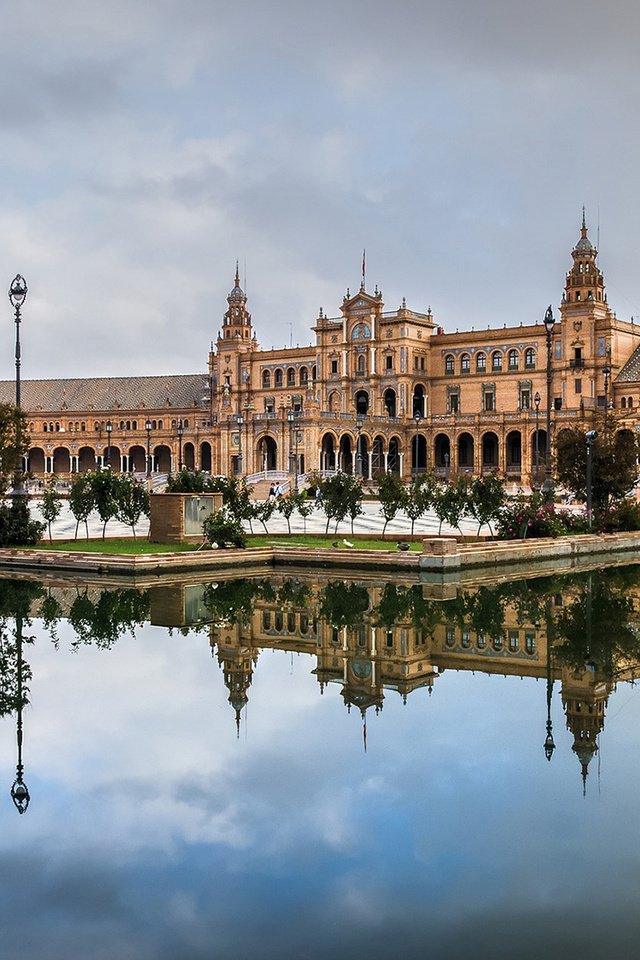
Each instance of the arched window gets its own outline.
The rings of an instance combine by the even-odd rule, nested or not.
[[[264,370],[262,374],[262,388],[269,389],[271,385],[271,374],[269,370]]]
[[[308,381],[308,371],[306,367],[302,367],[300,370],[300,385],[306,385]]]
[[[453,374],[455,371],[455,363],[453,355],[450,354],[445,357],[445,374]]]
[[[492,371],[502,371],[502,355],[501,351],[495,351],[492,355]]]
[[[486,372],[486,354],[483,352],[479,352],[476,357],[476,368],[477,372]]]
[[[295,368],[291,367],[287,369],[287,386],[295,386]]]
[[[524,355],[524,361],[525,369],[531,369],[535,368],[536,360],[536,356],[534,348],[526,348]]]
[[[86,422],[82,421],[81,424],[81,432],[85,432],[86,430]]]
[[[519,365],[519,359],[518,350],[513,349],[508,352],[508,370],[517,370]]]
[[[132,428],[133,430],[137,430],[137,421],[135,420],[133,421],[132,422]],[[84,426],[81,428],[84,429]]]
[[[471,364],[470,354],[466,353],[461,356],[461,373],[466,374],[470,372]]]
[[[317,378],[316,368],[315,364],[312,368],[311,373],[311,378],[314,382]]]
[[[622,397],[621,402],[621,408],[626,410],[627,402],[625,397]]]
[[[188,419],[184,419],[183,422],[183,426],[184,428],[188,428],[189,426],[189,421]]]
[[[365,356],[362,354],[358,356],[357,363],[357,371],[359,375],[364,375],[366,371],[365,370]]]
[[[158,421],[158,429],[162,430],[164,427],[163,421],[162,419]]]
[[[283,386],[283,371],[280,369],[276,369],[274,376],[274,381],[276,389]]]
[[[48,432],[48,425],[45,421],[45,423],[43,423],[43,432]]]

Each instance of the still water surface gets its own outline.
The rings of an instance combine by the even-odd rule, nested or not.
[[[0,582],[3,621],[0,822],[2,955],[59,960],[192,960],[244,958],[445,958],[636,957],[640,860],[640,701],[633,680],[640,670],[640,567],[485,587],[284,578],[177,584],[136,591],[66,583]],[[15,779],[19,726],[29,806],[20,816],[9,794]]]

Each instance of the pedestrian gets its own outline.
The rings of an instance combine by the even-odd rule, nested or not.
[[[315,490],[315,503],[316,507],[321,508],[322,504],[322,493],[320,485],[318,484]]]
[[[269,493],[269,500],[272,501],[275,499],[276,494],[274,485],[273,482],[270,486]]]
[[[276,498],[280,498],[282,495],[282,487],[280,483],[277,483],[275,487],[274,494]]]

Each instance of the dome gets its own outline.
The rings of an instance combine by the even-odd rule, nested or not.
[[[587,251],[592,252],[594,249],[593,245],[587,236],[582,236],[575,246],[575,251]]]

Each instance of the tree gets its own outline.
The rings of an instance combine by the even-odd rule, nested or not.
[[[615,501],[624,498],[638,478],[637,462],[638,446],[635,436],[629,431],[616,432],[613,419],[608,414],[592,445],[592,458],[591,471],[593,508],[597,512],[607,513]],[[558,481],[580,499],[586,500],[587,472],[587,444],[584,432],[575,428],[561,430],[557,438],[557,451],[556,474]]]
[[[105,539],[106,524],[117,515],[118,503],[118,493],[119,479],[109,470],[105,470],[92,474],[92,484],[94,496],[95,507],[103,524],[102,539]]]
[[[86,472],[74,476],[69,491],[69,507],[76,521],[75,538],[77,539],[80,522],[84,522],[87,541],[89,538],[88,519],[95,506],[95,496],[93,484],[94,473]]]
[[[398,474],[390,472],[382,475],[379,480],[378,485],[378,496],[380,504],[380,509],[385,521],[382,532],[382,537],[384,538],[388,523],[395,518],[398,513],[403,507],[405,500],[405,488]]]
[[[295,493],[291,493],[287,496],[279,497],[276,502],[276,509],[285,517],[288,528],[288,533],[291,534],[291,530],[290,521],[293,514],[297,511],[304,518],[308,517],[313,510],[313,505],[308,500],[306,491]]]
[[[337,532],[339,523],[347,517],[351,516],[351,524],[353,532],[353,521],[362,511],[361,503],[362,497],[362,486],[360,481],[350,475],[339,472],[324,480],[321,486],[323,508],[327,517],[326,533],[328,533],[330,521],[335,519],[335,531]]]
[[[5,493],[13,476],[21,467],[22,460],[29,448],[29,433],[25,415],[12,404],[8,403],[0,403],[0,495]]]
[[[337,629],[346,627],[351,628],[362,622],[364,613],[368,610],[370,602],[369,594],[367,588],[361,584],[332,581],[325,586],[320,594],[319,613],[320,617]]]
[[[262,501],[252,501],[252,510],[253,518],[259,521],[262,525],[267,536],[269,532],[267,527],[267,523],[272,516],[276,509],[276,503],[272,500],[266,500]]]
[[[444,520],[452,527],[459,527],[460,521],[467,511],[469,499],[469,482],[466,475],[460,475],[448,484],[436,484],[433,492],[432,505],[440,522],[439,533],[441,532]]]
[[[125,474],[119,478],[116,490],[116,513],[117,519],[131,527],[135,540],[136,536],[135,527],[142,515],[149,516],[150,508],[150,501],[149,494],[144,485],[131,476]]]
[[[411,521],[411,536],[414,532],[415,521],[425,514],[432,504],[436,486],[434,474],[430,472],[416,477],[409,486],[404,489],[403,506],[404,511]]]
[[[486,524],[493,536],[492,522],[498,518],[505,499],[504,482],[494,470],[488,475],[475,478],[469,486],[466,511],[478,521],[478,537],[481,527]]]
[[[38,508],[47,524],[50,543],[52,540],[52,532],[51,528],[52,524],[59,516],[62,510],[62,497],[58,491],[55,478],[51,478],[43,490],[42,498]]]

